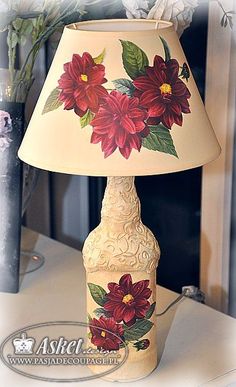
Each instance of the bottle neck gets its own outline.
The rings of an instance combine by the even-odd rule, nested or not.
[[[134,183],[134,177],[108,177],[107,182],[107,186],[105,191],[104,198],[102,203],[101,220],[102,223],[109,223],[110,227],[113,224],[122,224],[132,222],[136,222],[140,221],[140,202],[138,198]]]

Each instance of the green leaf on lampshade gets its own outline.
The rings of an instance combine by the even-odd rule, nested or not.
[[[133,93],[135,90],[135,88],[133,84],[130,80],[123,78],[115,80],[114,79],[113,83],[116,89],[117,90],[123,94],[127,94],[130,97],[132,97]]]
[[[174,156],[178,158],[178,157],[169,129],[167,129],[164,125],[160,124],[155,126],[151,125],[149,126],[150,132],[150,134],[142,140],[142,146],[150,150],[157,151],[169,154]]]
[[[88,109],[84,116],[80,117],[80,120],[81,128],[83,128],[89,124],[92,120],[94,118],[94,114]]]
[[[146,319],[150,319],[155,309],[156,303],[155,301],[153,304],[151,304],[147,312],[146,313],[146,317],[145,315]]]
[[[150,331],[150,330],[154,324],[150,321],[145,319],[139,320],[137,320],[133,325],[129,327],[125,325],[123,325],[124,333],[124,339],[127,341],[134,341],[138,340]]]
[[[141,75],[145,74],[145,69],[149,64],[148,58],[147,57],[143,50],[133,43],[129,41],[120,40],[122,45],[123,50],[122,54],[123,64],[125,69],[127,73],[130,77],[132,79],[134,79]]]
[[[105,310],[105,309],[101,307],[102,308],[96,308],[94,311],[94,313],[98,318],[102,316],[109,317],[110,317],[110,313]]]
[[[97,64],[101,64],[103,62],[105,54],[105,49],[104,49],[101,54],[100,53],[97,57],[93,58],[94,62]]]
[[[103,306],[104,306],[106,299],[106,291],[100,286],[92,283],[88,283],[88,288],[89,286],[90,293],[93,299],[98,305]]]
[[[44,114],[54,110],[60,107],[63,103],[63,102],[59,100],[59,98],[60,90],[57,88],[55,88],[51,93],[47,99],[43,109],[42,114]]]
[[[168,62],[171,58],[170,49],[165,39],[163,39],[160,35],[161,42],[162,42],[165,54],[165,62]]]

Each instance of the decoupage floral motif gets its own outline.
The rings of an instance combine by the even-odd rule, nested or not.
[[[90,330],[89,337],[92,343],[99,348],[110,350],[117,350],[122,347],[124,342],[127,344],[132,344],[137,351],[147,349],[151,342],[147,339],[139,340],[150,331],[154,324],[150,320],[155,308],[155,303],[150,304],[149,300],[151,296],[152,292],[149,287],[149,280],[141,280],[133,284],[131,274],[124,274],[120,279],[118,283],[112,282],[107,284],[108,292],[100,286],[92,283],[87,283],[93,300],[101,307],[95,309],[93,314],[100,319],[89,317]]]
[[[132,282],[131,276],[132,275],[128,274],[121,277],[119,284],[113,283],[108,284],[109,293],[107,293],[106,298],[107,300],[104,305],[104,309],[111,313],[111,314],[118,323],[122,321],[128,325],[131,325],[135,323],[136,319],[145,318],[146,313],[150,306],[149,299],[152,293],[149,287],[148,289],[149,280],[145,280],[139,281],[134,284]]]
[[[139,107],[139,102],[138,98],[128,96],[117,91],[112,91],[107,97],[92,121],[89,123],[93,128],[93,134],[92,132],[91,143],[95,144],[101,141],[101,147],[105,157],[111,155],[118,147],[121,154],[127,159],[130,155],[132,148],[139,151],[142,145],[142,138],[146,137],[149,133],[149,129],[145,121],[148,117],[147,111]]]
[[[87,113],[88,109],[93,113],[97,112],[100,105],[101,105],[102,101],[107,94],[107,90],[101,85],[108,81],[104,77],[105,71],[105,67],[101,64],[96,63],[89,53],[83,53],[82,58],[79,54],[74,54],[71,62],[64,64],[64,72],[58,81],[60,93],[58,99],[64,103],[64,109],[67,110],[74,109],[74,112],[81,117]]]
[[[1,110],[0,111],[0,151],[4,151],[9,147],[12,140],[9,135],[9,134],[12,130],[12,123],[11,118],[8,112]]]
[[[184,114],[190,113],[189,99],[191,95],[189,90],[183,80],[189,81],[190,73],[186,62],[181,67],[177,60],[171,57],[170,49],[166,41],[160,37],[163,46],[165,58],[159,55],[154,55],[153,66],[149,66],[149,60],[144,51],[132,42],[121,40],[123,66],[129,78],[124,78],[113,80],[114,88],[109,94],[103,85],[107,81],[105,77],[105,67],[102,63],[105,55],[105,50],[95,59],[88,53],[74,54],[71,62],[64,64],[64,72],[58,81],[58,85],[52,92],[45,103],[43,114],[55,109],[64,104],[64,110],[73,110],[80,118],[81,127],[91,126],[93,130],[90,141],[93,145],[100,143],[105,158],[114,153],[117,149],[125,159],[129,158],[133,149],[140,152],[143,147],[149,150],[163,152],[178,157],[170,131],[174,125],[182,126]]]
[[[179,65],[176,59],[170,59],[166,64],[162,57],[156,55],[154,59],[153,67],[149,66],[146,69],[145,74],[135,79],[133,83],[136,89],[134,93],[135,96],[139,97],[140,101],[140,105],[148,109],[148,124],[157,125],[161,122],[166,127],[170,130],[174,123],[181,126],[182,125],[183,117],[182,113],[190,113],[188,100],[190,97],[190,93],[184,82],[179,77]]]
[[[102,316],[98,319],[94,318],[90,321],[90,331],[91,341],[98,349],[111,350],[118,350],[122,341],[121,337],[122,337],[124,332],[122,324],[117,324],[113,317],[107,318]]]

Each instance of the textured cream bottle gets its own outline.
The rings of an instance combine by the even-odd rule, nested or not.
[[[150,307],[156,300],[156,268],[160,254],[158,243],[150,230],[142,224],[140,217],[140,203],[135,189],[133,177],[109,177],[103,201],[101,222],[97,228],[90,233],[85,243],[83,250],[84,263],[87,274],[87,283],[101,286],[109,295],[108,283],[114,283],[120,285],[124,292],[120,300],[120,309],[125,311],[130,301],[136,301],[136,311],[142,310],[142,305],[148,302]],[[150,317],[135,316],[134,322],[148,325],[148,331],[142,336],[135,340],[126,341],[128,348],[128,357],[121,367],[108,375],[106,379],[117,381],[135,380],[146,376],[157,366],[157,350],[155,309]],[[99,319],[94,312],[96,308],[100,307],[92,296],[88,286],[87,293],[87,310],[91,318]],[[90,367],[94,373],[100,373],[112,368],[108,366],[95,365]],[[122,278],[130,280],[129,284],[122,287]],[[125,320],[116,323],[126,327]],[[106,332],[101,330],[101,336],[105,338]],[[124,356],[124,349],[120,348],[119,352]],[[128,329],[132,331],[133,324]],[[112,315],[112,309],[108,310]]]

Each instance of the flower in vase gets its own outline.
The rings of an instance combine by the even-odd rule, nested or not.
[[[147,18],[150,19],[154,19],[158,20],[160,19],[172,22],[179,36],[180,36],[186,28],[188,28],[192,20],[192,17],[196,7],[198,6],[198,0],[157,0],[154,5],[149,12]]]
[[[91,139],[91,143],[95,144],[101,142],[101,147],[105,157],[111,155],[118,147],[121,154],[127,159],[128,159],[133,148],[140,151],[142,143],[142,138],[147,136],[149,134],[149,130],[145,122],[147,118],[147,111],[139,106],[139,102],[138,98],[130,97],[117,91],[112,91],[105,99],[94,119],[90,123],[93,127],[93,131]]]
[[[191,95],[185,84],[179,77],[179,65],[176,59],[170,59],[169,61],[165,62],[162,57],[155,55],[153,66],[148,66],[145,71],[145,74],[136,78],[133,83],[136,89],[135,94],[140,100],[140,105],[148,109],[148,113],[149,117],[148,122],[149,124],[156,125],[162,122],[169,130],[174,123],[182,127],[183,118],[182,113],[190,113],[189,103],[188,100]]]
[[[7,29],[8,25],[17,18],[23,18],[23,19],[36,17],[43,12],[44,0],[10,0],[12,1],[6,0],[0,0],[0,11],[1,15],[0,26],[0,31]]]
[[[125,7],[126,13],[127,18],[131,18],[129,19],[135,18],[139,19],[142,18],[146,18],[149,10],[149,4],[148,0],[122,0],[123,6]]]
[[[104,305],[105,310],[111,313],[116,322],[120,322],[123,320],[125,324],[132,325],[138,319],[144,318],[148,309],[149,309],[150,304],[148,300],[151,295],[152,291],[148,286],[149,284],[149,280],[142,280],[132,284],[132,278],[130,274],[124,274],[120,279],[118,284],[113,282],[108,283],[108,288],[110,292],[106,294],[106,301]]]
[[[89,109],[96,114],[102,101],[108,94],[106,90],[102,85],[107,81],[104,77],[105,73],[105,67],[101,64],[96,64],[90,53],[84,52],[82,57],[78,54],[74,54],[71,62],[64,64],[64,72],[58,81],[60,92],[59,98],[64,104],[64,109],[69,110],[74,109],[75,113],[82,117]]]
[[[2,110],[0,110],[0,150],[3,151],[9,147],[12,140],[9,136],[9,132],[13,131],[12,130],[12,125],[11,118],[8,112],[6,112]]]
[[[122,336],[124,332],[123,328],[121,324],[117,324],[113,317],[108,318],[101,316],[99,319],[93,318],[90,322],[91,342],[100,349],[109,350],[118,350],[122,340],[119,336]]]

